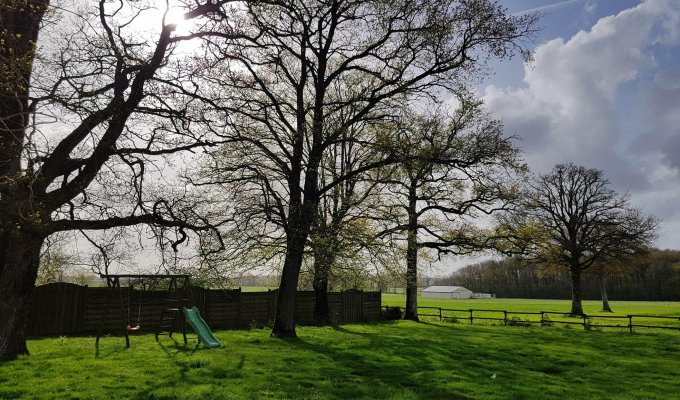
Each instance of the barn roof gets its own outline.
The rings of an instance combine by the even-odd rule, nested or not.
[[[461,286],[431,286],[427,288],[422,290],[423,292],[427,292],[446,293],[455,292],[461,290],[469,290]]]

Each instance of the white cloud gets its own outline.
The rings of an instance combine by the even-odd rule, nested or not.
[[[669,198],[680,198],[678,169],[680,165],[680,70],[665,71],[654,56],[654,46],[669,49],[680,43],[680,1],[666,0],[653,0],[601,19],[588,31],[580,31],[567,40],[556,38],[537,47],[533,64],[525,66],[524,88],[487,87],[483,98],[494,114],[503,120],[509,134],[516,134],[524,139],[520,144],[527,152],[527,160],[535,172],[544,173],[557,163],[570,162],[603,169],[618,190],[632,192],[634,202],[650,212],[680,221],[680,215],[665,208],[677,206]],[[631,129],[619,116],[635,111],[618,109],[623,85],[634,83],[646,91],[644,112],[637,113],[639,120],[652,126],[652,130],[631,140]],[[668,231],[658,244],[668,247],[674,239]],[[669,220],[667,226],[678,226],[680,222]],[[633,105],[637,101],[622,102]]]
[[[641,111],[642,117],[649,122],[650,130],[637,138],[630,152],[639,157],[651,157],[656,156],[660,157],[660,162],[676,170],[680,170],[680,68],[662,69],[657,73],[644,92],[641,103]]]

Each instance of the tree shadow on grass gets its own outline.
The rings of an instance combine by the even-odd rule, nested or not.
[[[573,343],[574,347],[598,348],[599,338],[584,346],[581,342],[583,336],[572,337],[565,331],[547,332],[514,327],[480,326],[471,329],[466,325],[434,323],[423,321],[395,328],[394,333],[376,333],[351,327],[333,326],[334,330],[347,337],[356,337],[356,345],[340,346],[326,342],[309,342],[304,339],[289,343],[294,346],[317,353],[320,359],[331,359],[332,373],[342,376],[361,376],[365,378],[363,385],[377,390],[389,388],[412,391],[415,396],[421,398],[506,398],[512,393],[529,398],[540,395],[546,398],[560,398],[547,393],[543,396],[541,390],[548,376],[563,390],[569,386],[570,376],[567,372],[574,373],[587,367],[579,356],[541,352],[541,346],[562,340]],[[371,397],[357,391],[356,397]],[[362,350],[366,350],[366,356],[362,357]],[[524,341],[528,343],[526,351]]]
[[[100,358],[104,359],[117,354],[130,350],[125,347],[124,340],[123,338],[123,343],[113,348],[105,347],[107,348],[106,352],[102,352],[101,348],[103,347],[99,342],[95,341],[95,354],[94,359],[100,359]],[[108,339],[113,338],[118,339],[122,339],[122,337],[103,336],[102,339]]]
[[[175,358],[179,354],[183,353],[189,355],[193,355],[198,349],[199,351],[200,342],[197,343],[192,347],[188,342],[186,346],[183,342],[178,341],[173,337],[168,338],[173,342],[170,346],[166,345],[163,340],[157,340],[156,342],[158,346],[168,357]],[[173,349],[174,353],[170,351]]]
[[[406,393],[411,397],[433,399],[475,399],[474,390],[462,387],[452,388],[445,379],[438,380],[435,376],[442,370],[441,359],[434,361],[429,356],[434,346],[441,357],[453,359],[460,355],[451,349],[441,349],[431,340],[405,335],[386,336],[383,334],[347,329],[341,326],[333,326],[334,330],[345,335],[359,336],[360,340],[355,346],[335,346],[324,343],[308,341],[303,338],[284,342],[292,347],[317,354],[325,370],[323,375],[330,379],[334,390],[325,394],[332,398],[379,398],[397,396]],[[456,381],[456,377],[469,380],[457,373],[452,373],[449,377]],[[294,382],[281,382],[282,385],[289,385]],[[427,349],[426,354],[422,351]]]

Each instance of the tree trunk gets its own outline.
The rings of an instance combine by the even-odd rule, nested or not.
[[[317,224],[318,229],[317,234],[312,234],[312,244],[314,260],[314,274],[313,287],[315,294],[315,299],[314,318],[319,323],[330,323],[331,319],[328,295],[328,288],[330,272],[335,262],[336,256],[340,246],[337,234],[332,227],[318,223]]]
[[[601,294],[602,302],[602,312],[613,312],[609,305],[606,287],[606,279],[603,273],[599,273],[599,282]]]
[[[5,177],[12,179],[20,169],[21,149],[24,145],[24,134],[30,118],[28,106],[29,86],[37,39],[41,20],[49,2],[48,0],[34,0],[25,5],[23,1],[0,4],[0,61],[0,108],[0,181]]]
[[[409,208],[408,206],[409,221],[407,235],[407,246],[406,295],[406,303],[404,319],[415,321],[419,321],[417,306],[417,254],[418,250],[417,235],[416,193],[414,188],[409,193]]]
[[[416,321],[419,321],[417,306],[417,245],[412,242],[416,241],[411,239],[412,234],[409,233],[407,252],[407,264],[406,279],[407,283],[406,292],[406,303],[404,319]]]
[[[571,272],[572,284],[572,298],[571,315],[583,315],[582,303],[581,292],[581,271],[577,269],[572,268]]]
[[[32,291],[37,275],[41,245],[45,236],[33,234],[24,226],[25,218],[39,213],[27,213],[28,209],[35,212],[32,203],[35,199],[35,193],[25,190],[21,162],[22,150],[24,146],[25,132],[30,120],[28,99],[32,66],[35,55],[35,47],[42,17],[50,1],[46,0],[7,2],[3,0],[0,4],[0,224],[0,301],[0,360],[11,359],[28,352],[26,341],[27,319]]]
[[[297,289],[299,277],[308,230],[304,232],[299,229],[290,229],[291,233],[287,241],[287,249],[279,289],[277,295],[277,299],[274,325],[271,335],[275,337],[288,337],[293,338],[297,337],[295,330],[295,314]],[[302,223],[298,221],[298,226]]]
[[[329,303],[328,296],[329,266],[323,261],[317,261],[315,258],[314,265],[314,276],[313,287],[315,295],[314,318],[319,323],[327,323],[331,322]]]
[[[38,270],[40,251],[44,238],[40,236],[18,230],[0,231],[0,360],[6,360],[15,358],[20,355],[28,354],[26,343],[27,325],[30,301]]]

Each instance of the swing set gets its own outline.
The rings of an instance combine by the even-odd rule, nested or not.
[[[128,332],[139,331],[141,328],[140,322],[141,320],[142,302],[143,300],[142,296],[145,289],[144,284],[144,280],[140,281],[141,289],[139,291],[139,295],[136,326],[131,324],[131,308],[132,304],[133,284],[129,281],[127,316],[127,324],[126,328]]]
[[[118,292],[120,304],[122,330],[126,341],[126,348],[130,347],[129,334],[142,330],[142,320],[143,292],[163,281],[168,281],[167,291],[168,291],[156,330],[156,341],[159,335],[166,332],[171,337],[174,330],[178,325],[183,334],[184,344],[187,345],[186,328],[186,321],[181,310],[185,307],[191,307],[190,275],[158,274],[126,274],[120,275],[100,274],[101,278],[106,279],[109,292],[106,303],[106,310],[108,310],[113,299],[114,292]],[[138,295],[136,322],[133,324],[132,315],[134,287],[135,283],[139,284],[141,288]],[[96,340],[97,345],[102,334],[106,320],[107,312],[102,312],[102,317]],[[127,301],[126,303],[121,285],[127,278]],[[176,323],[179,317],[180,323]]]

